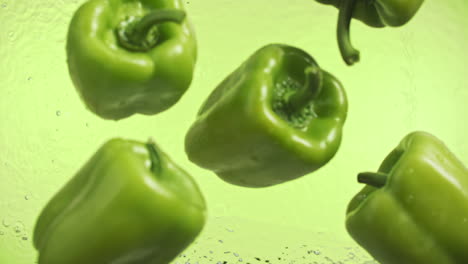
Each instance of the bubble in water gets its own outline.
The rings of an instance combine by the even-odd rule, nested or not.
[[[30,81],[32,80],[32,77],[28,77],[27,80]]]
[[[318,250],[314,250],[313,252],[315,255],[319,255],[322,253]]]
[[[61,111],[59,110],[56,111],[56,116],[60,116],[61,115]]]

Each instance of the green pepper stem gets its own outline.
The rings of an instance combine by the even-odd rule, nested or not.
[[[289,109],[293,112],[301,111],[305,107],[319,94],[322,88],[323,75],[321,70],[318,66],[314,65],[312,66],[308,66],[304,71],[305,76],[305,80],[304,85],[288,98],[288,105]]]
[[[156,149],[156,145],[154,141],[150,138],[147,143],[146,145],[148,152],[149,158],[151,162],[151,166],[150,168],[151,172],[155,175],[157,175],[159,174],[161,169],[161,165],[158,153]]]
[[[342,0],[340,5],[338,22],[337,29],[337,38],[340,51],[341,55],[343,59],[347,65],[353,65],[354,63],[359,61],[360,57],[359,51],[355,49],[351,43],[350,38],[350,25],[354,8],[357,0]]]
[[[358,182],[361,183],[367,184],[377,188],[381,188],[382,187],[386,184],[388,176],[386,173],[378,172],[363,172],[358,174]]]
[[[117,29],[117,38],[120,45],[132,51],[147,51],[152,48],[157,44],[159,37],[159,32],[156,26],[162,23],[171,22],[178,23],[180,24],[184,19],[186,15],[185,11],[174,9],[159,9],[153,11],[141,18],[137,19],[133,17],[130,20],[122,21],[120,25]]]

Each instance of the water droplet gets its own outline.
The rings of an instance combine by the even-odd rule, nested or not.
[[[239,262],[243,262],[243,259],[241,258],[238,259]]]
[[[59,110],[56,111],[56,116],[60,116],[61,115],[61,111]]]
[[[30,81],[32,80],[32,77],[28,77],[27,80]]]
[[[313,252],[315,255],[319,255],[322,253],[318,250],[314,250]]]
[[[21,236],[21,235],[25,228],[24,229],[24,224],[22,222],[18,221],[14,224],[13,228],[14,232],[15,232],[17,237]]]
[[[235,257],[239,257],[239,254],[234,252],[233,254]]]
[[[24,198],[25,200],[29,200],[30,198],[30,196],[29,195],[25,195]]]
[[[223,240],[218,240],[219,243],[223,243]]]
[[[25,241],[29,239],[26,237],[22,237],[22,241],[23,240]]]
[[[9,227],[10,226],[10,222],[8,220],[4,219],[3,218],[2,223],[4,227]]]

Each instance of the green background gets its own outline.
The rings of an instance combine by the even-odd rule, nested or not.
[[[20,264],[35,263],[36,253],[32,245],[32,233],[35,221],[41,209],[52,196],[106,140],[116,136],[144,141],[151,136],[175,161],[192,174],[201,187],[209,207],[209,219],[201,235],[174,263],[214,263],[225,261],[229,263],[263,263],[268,260],[272,263],[376,263],[347,235],[344,225],[346,204],[362,186],[356,183],[355,176],[360,171],[376,169],[387,154],[408,132],[424,129],[442,139],[463,162],[468,163],[467,115],[468,109],[467,59],[468,35],[468,4],[466,0],[426,1],[415,18],[402,28],[375,29],[358,22],[352,22],[352,41],[361,52],[361,62],[349,68],[340,59],[335,38],[336,9],[310,0],[186,0],[186,7],[197,34],[199,49],[197,67],[192,85],[181,101],[169,110],[156,116],[135,116],[118,122],[102,120],[85,109],[69,79],[65,54],[65,41],[68,23],[73,13],[83,1],[71,0],[0,0],[0,264]],[[251,189],[232,186],[220,180],[213,174],[189,162],[183,150],[183,139],[200,105],[214,87],[252,53],[263,45],[274,42],[294,45],[308,51],[323,68],[337,76],[345,86],[349,101],[349,111],[341,147],[334,159],[315,173],[282,185],[263,189]]]

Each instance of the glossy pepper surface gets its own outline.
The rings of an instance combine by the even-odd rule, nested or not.
[[[341,141],[342,129],[347,113],[347,100],[342,86],[338,80],[329,73],[321,69],[312,57],[304,51],[294,47],[278,44],[271,44],[261,48],[252,55],[238,68],[220,83],[207,99],[199,111],[196,120],[187,133],[185,141],[185,150],[190,160],[201,167],[212,170],[222,179],[236,185],[252,187],[264,187],[282,183],[299,177],[318,169],[327,163],[336,154]]]
[[[359,174],[358,181],[367,184],[360,193],[355,196],[348,206],[346,224],[347,229],[352,237],[378,261],[382,264],[413,264],[417,263],[432,264],[457,264],[468,263],[468,170],[448,149],[439,139],[425,132],[413,132],[406,136],[401,142],[386,158],[381,165],[377,173],[367,172]]]
[[[151,115],[166,110],[177,102],[188,88],[191,82],[196,59],[196,43],[193,30],[187,19],[181,0],[88,0],[75,13],[69,27],[67,43],[67,52],[69,72],[74,85],[86,105],[91,111],[105,119],[119,120],[137,113]]]
[[[354,18],[359,20],[372,27],[386,27],[384,26],[398,27],[407,23],[416,13],[424,1],[425,0],[315,0],[318,2],[335,6],[339,9],[339,15],[337,31],[337,37],[340,50],[343,59],[349,66],[360,60],[359,59],[359,51],[354,48],[350,41],[349,30],[351,19]]]
[[[39,264],[106,264],[115,263],[138,264],[167,264],[192,242],[205,224],[206,206],[201,193],[193,179],[154,144],[150,142],[146,144],[134,141],[119,139],[112,139],[102,146],[81,169],[49,202],[39,216],[34,232],[34,244],[39,252]]]

